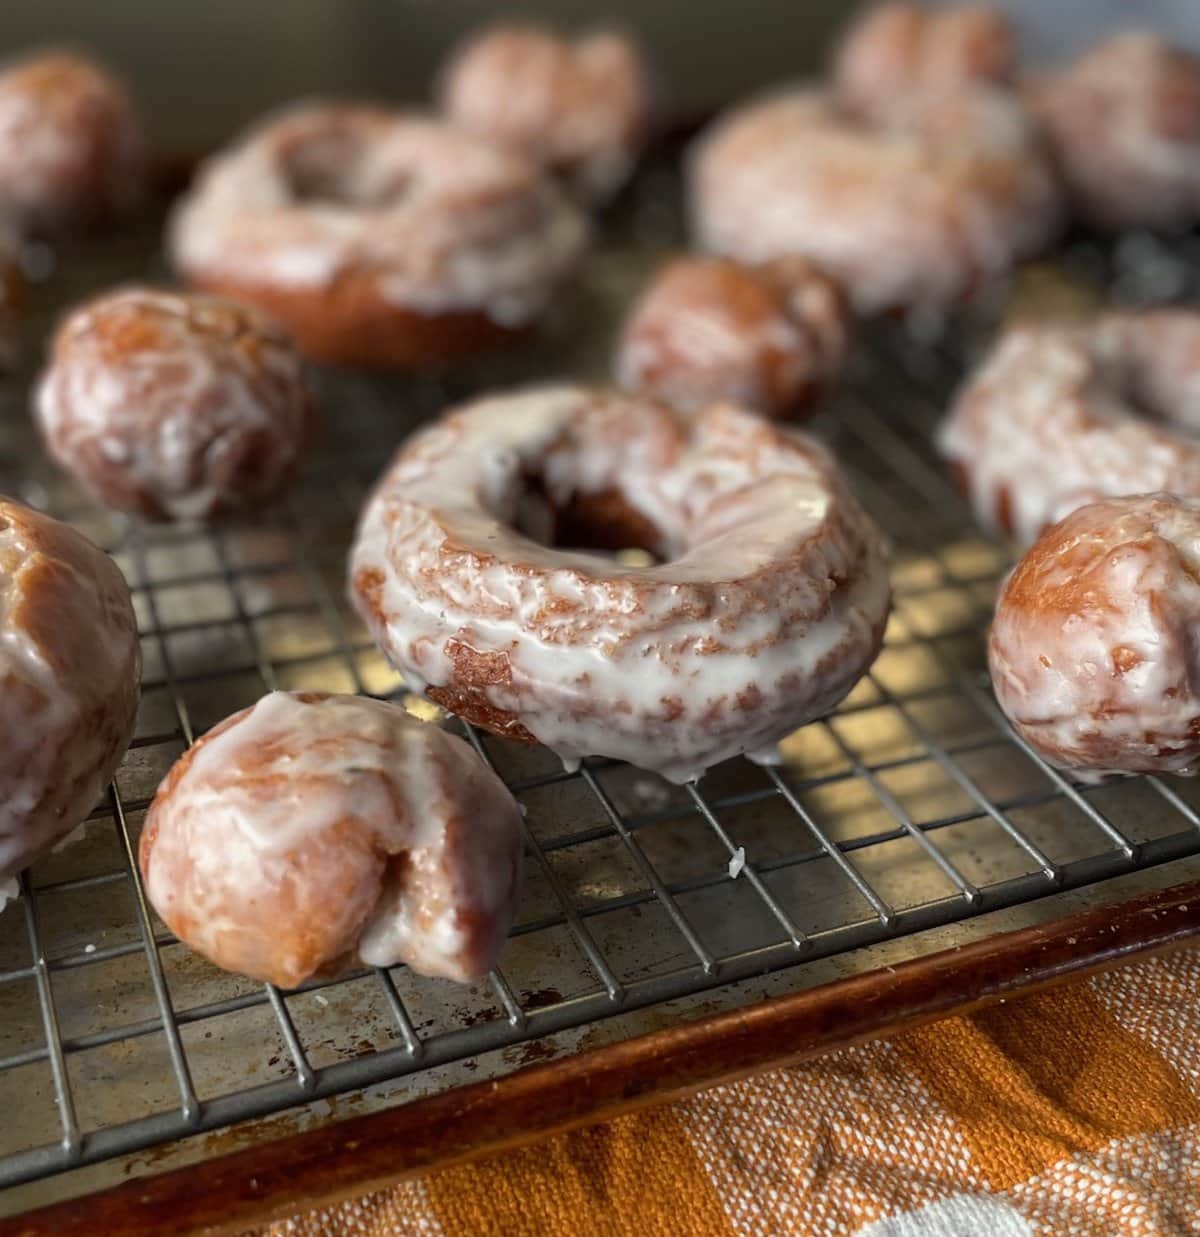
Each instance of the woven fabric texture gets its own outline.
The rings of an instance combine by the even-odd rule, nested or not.
[[[1092,979],[945,1021],[573,1133],[257,1230],[272,1237],[347,1234],[382,1237],[398,1234],[625,1234],[636,1235],[792,1234],[869,1237],[1186,1236],[1200,1232],[1200,949],[1190,947]]]

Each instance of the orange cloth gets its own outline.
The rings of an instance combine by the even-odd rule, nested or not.
[[[323,1234],[579,1235],[850,1234],[871,1237],[1023,1237],[1028,1234],[1161,1237],[1200,1233],[1200,949],[1192,947],[1086,981],[956,1018],[580,1131],[274,1225],[270,1236]]]

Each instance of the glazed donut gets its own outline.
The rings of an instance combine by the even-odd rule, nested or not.
[[[1200,622],[1200,500],[1161,493],[1108,499],[1078,509],[1043,533],[1010,575],[1001,592],[987,650],[996,698],[1018,732],[1050,763],[1083,774],[1158,772],[1192,775],[1200,771],[1200,650],[1194,635]]]
[[[795,91],[737,108],[703,136],[690,161],[690,206],[695,234],[703,248],[751,263],[798,253],[812,258],[845,288],[857,310],[864,313],[901,309],[940,313],[1008,270],[1014,261],[1043,249],[1059,228],[1061,213],[1057,186],[1019,102],[1005,94],[980,89],[901,99],[884,120],[868,123],[839,107],[832,96],[818,91]]]
[[[616,380],[622,387],[641,391],[681,408],[696,409],[721,400],[739,404],[773,417],[788,416],[810,407],[835,380],[846,362],[852,326],[846,301],[838,286],[803,257],[780,259],[752,267],[721,258],[683,257],[670,262],[657,274],[629,314],[619,343],[615,366]]]
[[[1006,85],[1014,79],[1017,65],[1017,38],[1011,23],[999,9],[983,5],[965,5],[934,12],[906,0],[895,0],[873,6],[850,30],[837,52],[834,71],[835,86],[843,104],[866,115],[885,116],[900,97],[928,90],[941,92],[979,84]]]
[[[451,122],[477,135],[523,152],[564,180],[582,200],[595,203],[609,199],[629,177],[647,137],[651,112],[649,74],[638,48],[626,35],[610,31],[592,32],[571,41],[542,26],[501,25],[475,36],[452,56],[441,83],[442,108]]]
[[[1010,329],[960,392],[939,434],[939,446],[982,524],[1028,544],[1049,524],[1083,503],[1101,497],[1161,490],[1200,497],[1200,313],[1183,310],[1163,310],[1143,313],[1114,313],[1084,324],[1023,325]]]
[[[575,206],[527,160],[434,121],[364,106],[310,105],[289,110],[258,127],[230,151],[211,160],[173,218],[169,242],[176,268],[195,286],[260,305],[284,323],[303,352],[318,360],[348,364],[425,368],[510,340],[532,324],[580,257],[586,240],[587,222]]]
[[[221,968],[288,988],[359,965],[387,967],[403,963],[418,973],[466,982],[485,976],[497,960],[513,918],[522,850],[520,810],[502,782],[458,739],[392,705],[353,696],[276,692],[222,722],[177,760],[154,799],[140,839],[139,858],[147,897],[176,937]]]
[[[10,879],[80,824],[110,781],[132,737],[139,698],[141,659],[136,620],[128,586],[113,561],[74,529],[12,500],[0,498],[0,882]]]
[[[1152,228],[1184,228],[1200,218],[1200,59],[1149,33],[1126,33],[1099,44],[1067,69],[1031,86],[1028,97],[1046,131],[1077,214],[1091,225],[1105,229]]]
[[[50,363],[36,393],[36,419],[50,454],[103,504],[156,520],[203,521],[231,510],[257,506],[274,496],[291,476],[310,435],[313,403],[298,356],[284,333],[259,311],[218,298],[131,287],[106,294],[71,312],[56,334]]]
[[[143,138],[133,106],[123,87],[106,70],[84,57],[67,51],[51,51],[18,61],[0,73],[0,212],[24,234],[51,235],[102,220],[134,207],[141,199],[144,191]]]
[[[588,755],[613,756],[681,783],[739,752],[770,760],[778,739],[833,708],[863,674],[878,651],[891,600],[882,537],[847,488],[828,452],[816,441],[724,404],[687,418],[650,400],[561,385],[490,398],[463,406],[404,445],[365,508],[351,558],[351,596],[377,643],[414,690],[495,733],[548,746],[569,765]],[[660,563],[636,569],[580,546],[612,549],[636,545],[654,553]]]

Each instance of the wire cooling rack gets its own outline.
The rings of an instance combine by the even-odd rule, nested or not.
[[[402,685],[374,650],[344,599],[344,562],[358,508],[396,443],[416,423],[479,386],[572,372],[602,372],[613,321],[650,264],[678,232],[662,183],[650,178],[592,264],[580,299],[538,349],[445,382],[380,380],[350,373],[322,373],[324,436],[299,487],[281,507],[254,521],[207,531],[132,526],[91,506],[45,463],[28,428],[28,373],[0,388],[0,486],[72,520],[115,555],[134,589],[145,654],[144,697],[134,744],[113,785],[78,837],[21,876],[19,900],[0,915],[0,1109],[21,1116],[0,1126],[0,1185],[7,1186],[407,1075],[658,1003],[1200,852],[1200,820],[1189,784],[1149,778],[1098,787],[1081,787],[1045,766],[1007,730],[988,690],[980,638],[1007,555],[980,535],[929,449],[930,434],[978,339],[970,333],[921,345],[894,327],[871,335],[852,380],[814,425],[837,449],[858,492],[894,538],[896,607],[882,656],[836,714],[789,737],[779,769],[732,761],[683,789],[614,762],[591,761],[569,774],[547,753],[464,731],[526,806],[527,877],[512,942],[489,982],[464,989],[398,969],[365,972],[287,993],[214,970],[173,939],[145,901],[134,859],[141,820],[160,778],[194,736],[271,688],[353,691],[404,700]],[[1068,267],[1030,276],[1072,304],[1107,286],[1134,300],[1169,300],[1194,295],[1200,260],[1146,237],[1111,252],[1077,244]],[[39,293],[38,335],[59,306],[109,283],[156,272],[152,241],[134,237],[67,258]]]

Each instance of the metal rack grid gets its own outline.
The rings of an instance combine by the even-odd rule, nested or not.
[[[836,713],[788,738],[777,770],[732,761],[684,789],[605,760],[568,774],[549,755],[464,728],[468,739],[525,803],[529,874],[510,948],[487,984],[461,989],[395,967],[284,992],[217,972],[174,941],[144,899],[134,857],[139,824],[159,779],[186,743],[222,717],[275,687],[345,690],[403,699],[401,684],[375,652],[343,599],[343,559],[363,494],[406,429],[481,383],[601,367],[613,317],[675,226],[656,190],[631,207],[624,234],[597,256],[574,320],[561,323],[557,343],[447,384],[324,374],[325,439],[296,494],[265,518],[206,531],[140,527],[92,508],[41,459],[27,427],[27,377],[0,390],[0,485],[73,520],[114,553],[134,588],[146,655],[144,698],[135,742],[114,784],[77,839],[21,876],[19,904],[0,917],[0,1102],[24,1118],[0,1132],[0,1184],[5,1186],[395,1078],[638,1008],[1200,852],[1198,798],[1188,785],[1151,778],[1098,787],[1078,786],[1046,766],[1009,733],[987,689],[979,637],[1006,561],[1003,549],[981,538],[929,450],[929,435],[973,345],[965,338],[917,347],[896,328],[875,333],[851,382],[814,427],[834,443],[859,493],[895,539],[896,610],[880,660]],[[47,284],[44,309],[154,265],[141,238],[73,263],[69,294]],[[1122,257],[1078,246],[1071,261],[1084,278],[1120,284]],[[1191,269],[1175,262],[1140,299],[1188,294]]]

